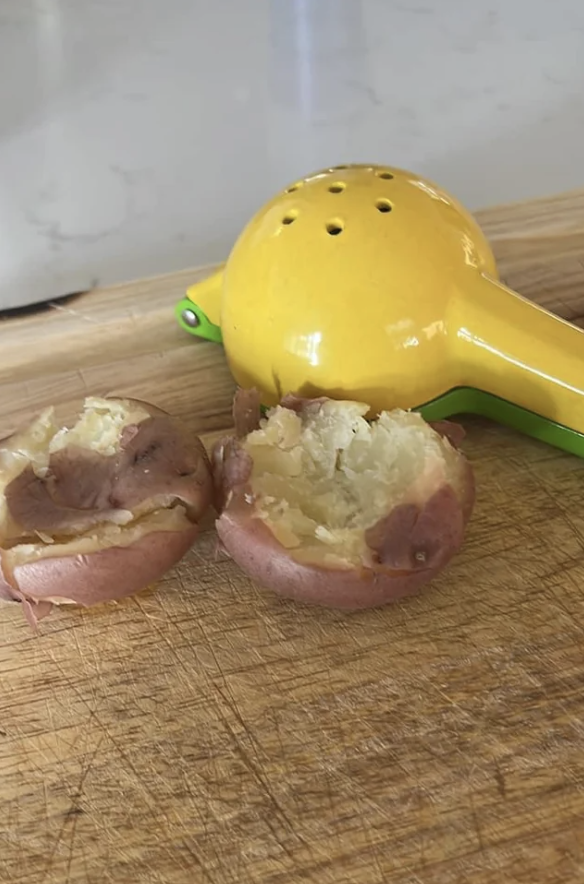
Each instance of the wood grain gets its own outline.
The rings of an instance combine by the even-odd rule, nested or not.
[[[90,611],[55,612],[33,636],[16,606],[1,609],[0,634],[0,881],[15,884],[85,884],[140,881],[149,884],[285,884],[302,881],[324,884],[512,884],[565,884],[584,880],[584,462],[483,421],[467,420],[467,450],[476,470],[480,495],[465,548],[445,574],[420,598],[379,611],[349,617],[279,602],[255,587],[217,550],[211,529],[162,583],[132,600]],[[49,402],[59,402],[65,415],[85,392],[113,392],[145,397],[186,418],[208,440],[228,425],[232,383],[219,346],[191,341],[173,322],[172,308],[193,272],[93,292],[41,313],[0,321],[0,436]],[[584,320],[584,191],[480,214],[508,284],[575,322]]]

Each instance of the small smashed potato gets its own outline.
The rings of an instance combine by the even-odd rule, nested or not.
[[[352,611],[382,605],[411,594],[438,574],[461,547],[474,502],[474,482],[471,467],[456,446],[464,434],[460,427],[447,421],[431,426],[416,413],[397,410],[382,413],[375,422],[367,422],[368,405],[357,402],[286,397],[261,420],[258,396],[252,391],[238,391],[234,405],[235,435],[221,440],[213,447],[212,460],[221,513],[215,526],[226,550],[245,572],[259,584],[283,596],[305,602]]]
[[[57,426],[53,407],[45,410],[31,425],[0,443],[0,599],[21,602],[27,617],[33,624],[48,613],[53,604],[74,604],[89,606],[131,595],[160,578],[187,552],[197,536],[199,520],[213,501],[213,483],[210,465],[204,446],[182,423],[156,407],[136,400],[87,398],[77,422],[70,428]]]

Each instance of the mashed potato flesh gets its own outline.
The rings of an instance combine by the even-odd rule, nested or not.
[[[363,533],[406,499],[416,495],[416,489],[429,491],[443,482],[447,465],[456,461],[457,453],[418,414],[401,411],[383,412],[375,423],[365,421],[368,405],[351,402],[327,401],[319,408],[311,407],[303,415],[279,406],[271,410],[258,429],[247,436],[244,447],[253,459],[252,485],[258,517],[265,521],[281,544],[293,551],[297,560],[352,566],[361,562],[366,565],[370,557]]]

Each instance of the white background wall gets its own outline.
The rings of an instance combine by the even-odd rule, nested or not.
[[[584,2],[575,0],[337,0],[0,0],[0,308],[33,302],[107,283],[223,259],[245,220],[277,187],[320,166],[350,161],[376,161],[405,166],[432,177],[460,197],[471,209],[584,185]]]

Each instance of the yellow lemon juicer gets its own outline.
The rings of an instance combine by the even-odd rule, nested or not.
[[[267,203],[244,228],[223,267],[189,289],[175,312],[184,330],[205,339],[223,343],[231,373],[239,386],[258,388],[265,406],[274,405],[285,392],[359,400],[370,404],[372,414],[396,407],[420,411],[428,421],[465,413],[479,414],[570,452],[584,456],[584,332],[525,299],[499,282],[494,256],[477,222],[456,200],[433,183],[407,171],[386,166],[350,165],[329,168],[297,181]]]

